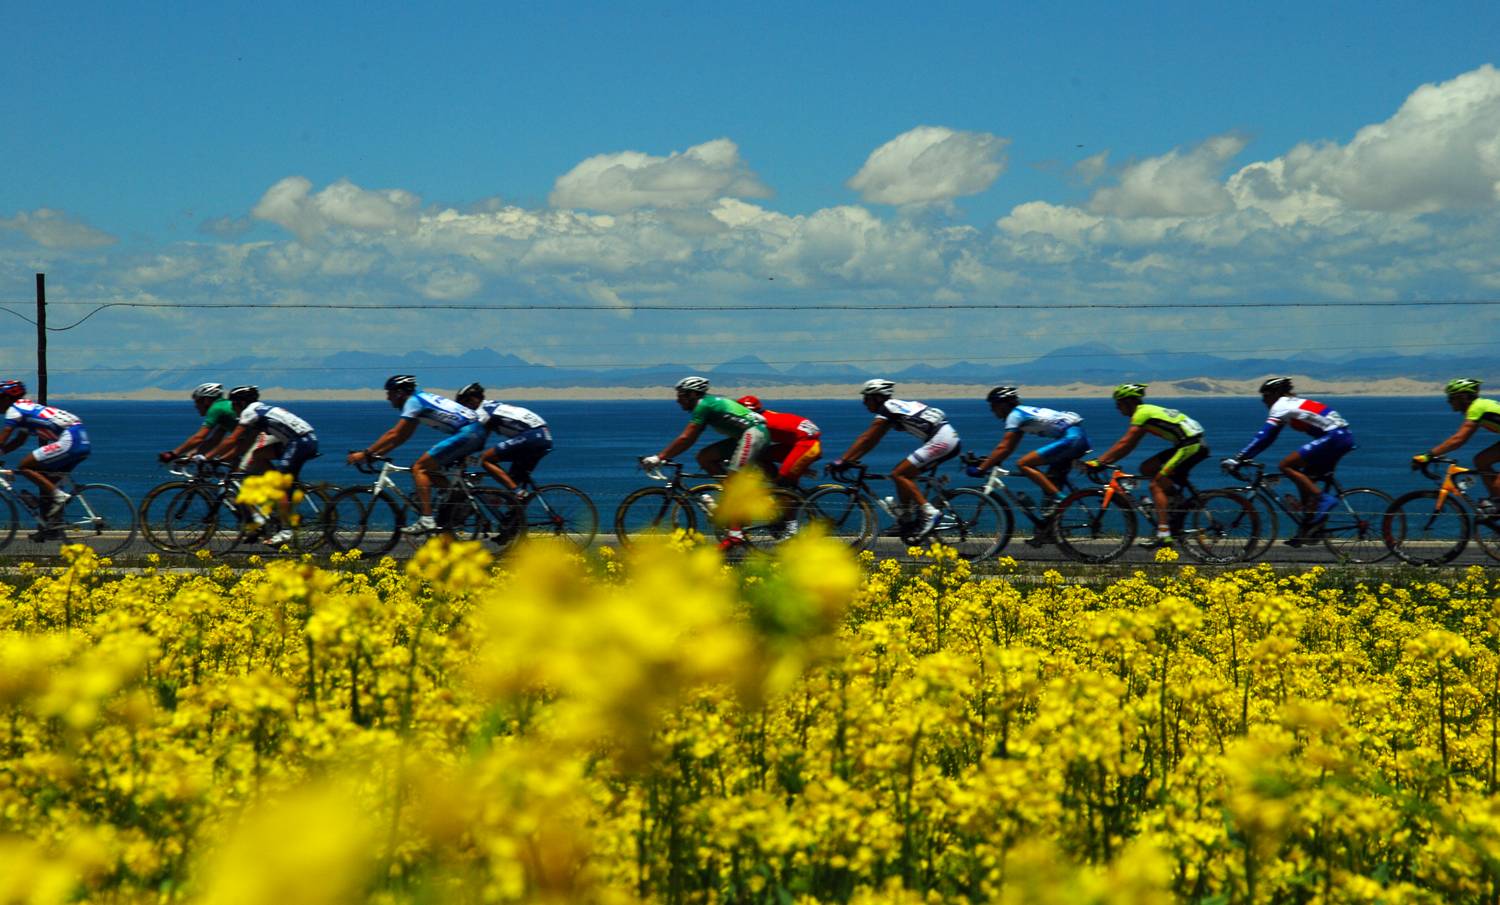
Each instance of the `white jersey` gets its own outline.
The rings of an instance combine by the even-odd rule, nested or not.
[[[1295,430],[1319,436],[1330,431],[1348,427],[1348,422],[1328,405],[1299,397],[1293,396],[1283,396],[1275,401],[1271,406],[1268,413],[1268,422],[1277,426],[1287,423]]]
[[[1077,413],[1027,405],[1017,405],[1007,417],[1004,428],[1006,432],[1017,431],[1038,435],[1050,439],[1060,438],[1070,428],[1080,425],[1084,419]]]
[[[478,423],[478,415],[473,411],[448,398],[422,391],[411,394],[404,404],[399,417],[403,419],[411,419],[425,424],[446,434],[453,434],[463,428]]]
[[[919,402],[887,399],[875,414],[877,419],[891,422],[897,427],[925,441],[931,439],[941,427],[948,423],[945,414],[942,410]]]
[[[283,408],[256,401],[245,406],[239,417],[239,424],[286,441],[313,434],[313,427],[305,420]]]
[[[480,420],[488,429],[504,436],[511,437],[528,430],[546,427],[546,421],[530,409],[485,399],[476,410]]]

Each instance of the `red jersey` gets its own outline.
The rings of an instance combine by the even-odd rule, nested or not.
[[[820,438],[820,431],[816,424],[801,416],[789,413],[774,412],[766,410],[761,412],[770,432],[772,445],[790,445],[806,440]]]

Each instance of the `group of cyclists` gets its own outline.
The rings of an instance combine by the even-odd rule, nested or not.
[[[1148,480],[1158,528],[1146,547],[1170,545],[1169,513],[1172,499],[1185,488],[1192,470],[1211,455],[1202,425],[1183,411],[1147,402],[1147,384],[1127,383],[1113,389],[1113,401],[1129,427],[1105,452],[1093,457],[1083,418],[1075,412],[1024,404],[1016,386],[996,386],[985,395],[992,414],[1003,423],[1002,438],[987,456],[966,470],[971,477],[982,477],[1016,453],[1024,434],[1036,435],[1041,444],[1017,458],[1016,468],[1042,491],[1044,517],[1064,499],[1067,474],[1077,467],[1096,471],[1123,460],[1149,434],[1168,444],[1143,462],[1139,471]],[[444,470],[473,455],[499,484],[524,498],[523,484],[554,445],[546,420],[530,409],[485,398],[485,388],[475,381],[451,398],[419,389],[415,375],[399,374],[384,382],[387,402],[400,412],[394,425],[365,448],[348,454],[346,462],[356,465],[387,454],[409,441],[421,423],[444,435],[411,466],[420,518],[402,530],[418,535],[441,530],[433,515],[434,487],[445,487]],[[793,413],[768,410],[753,394],[733,399],[713,394],[707,378],[689,375],[675,384],[677,404],[690,415],[682,432],[656,453],[640,459],[648,469],[688,451],[709,427],[724,438],[702,447],[695,458],[705,472],[724,475],[754,465],[780,486],[794,486],[822,454],[821,431],[811,420]],[[261,401],[259,387],[203,383],[190,394],[202,422],[195,432],[158,457],[164,462],[193,457],[237,467],[251,476],[273,470],[297,477],[305,463],[321,454],[313,425],[286,408]],[[1271,377],[1258,389],[1269,415],[1257,433],[1222,465],[1232,470],[1266,450],[1287,425],[1307,438],[1280,460],[1279,469],[1300,492],[1302,522],[1294,542],[1314,536],[1336,502],[1319,484],[1356,445],[1348,421],[1326,404],[1298,395],[1290,377]],[[894,427],[915,437],[919,444],[890,471],[907,532],[922,535],[932,530],[942,515],[922,494],[916,476],[958,456],[962,439],[941,408],[896,397],[893,381],[875,377],[861,387],[860,398],[874,420],[829,466],[836,473],[871,453]],[[65,410],[28,399],[21,380],[0,380],[0,405],[5,405],[0,452],[11,452],[33,435],[39,443],[14,469],[39,489],[43,522],[33,540],[52,539],[53,521],[69,498],[57,480],[90,456],[90,442],[81,419]],[[1464,415],[1456,433],[1412,459],[1414,469],[1464,446],[1480,428],[1500,434],[1500,402],[1481,397],[1478,379],[1458,378],[1444,386],[1449,406]],[[1477,505],[1482,518],[1500,518],[1500,441],[1477,453],[1474,462],[1490,494]],[[283,527],[263,539],[272,546],[286,542],[292,533]],[[730,529],[722,542],[728,547],[744,541],[738,531]]]

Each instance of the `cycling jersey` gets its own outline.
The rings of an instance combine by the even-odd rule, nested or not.
[[[766,434],[766,421],[762,416],[728,398],[714,395],[704,395],[695,406],[690,417],[690,423],[696,425],[706,425],[727,436],[734,437],[752,429],[762,434]]]
[[[478,423],[479,417],[474,411],[448,398],[423,391],[412,394],[404,404],[399,417],[403,419],[412,419],[438,430],[446,434],[453,434],[468,425]]]
[[[875,413],[876,419],[887,421],[900,429],[925,441],[932,439],[947,422],[946,415],[942,410],[919,402],[893,399],[886,399]]]
[[[14,401],[4,415],[7,426],[31,433],[44,442],[52,442],[70,428],[81,427],[82,421],[76,416],[66,411],[27,399]]]
[[[1026,405],[1017,405],[1007,417],[1004,428],[1006,432],[1018,431],[1033,434],[1052,439],[1061,438],[1069,428],[1082,424],[1083,418],[1076,413]]]
[[[238,419],[229,400],[221,398],[213,402],[204,413],[203,426],[212,430],[232,431],[238,423]]]
[[[1130,425],[1144,428],[1148,432],[1177,446],[1183,446],[1200,442],[1204,431],[1199,423],[1180,411],[1152,404],[1141,403],[1131,417]]]
[[[805,440],[820,438],[820,430],[816,424],[801,416],[789,413],[762,411],[761,415],[765,421],[772,443],[776,445],[793,445]]]
[[[257,401],[245,406],[238,418],[238,425],[266,433],[283,441],[289,441],[308,436],[314,433],[312,425],[284,408]]]
[[[1296,396],[1283,396],[1271,404],[1267,421],[1252,440],[1237,456],[1243,459],[1252,458],[1270,445],[1278,435],[1283,425],[1289,424],[1293,429],[1309,434],[1316,438],[1335,431],[1347,430],[1349,423],[1328,405]]]
[[[490,430],[507,437],[513,437],[523,432],[547,427],[545,420],[531,410],[497,401],[485,400],[475,410],[481,423]]]
[[[1483,427],[1493,432],[1500,432],[1500,402],[1490,399],[1476,398],[1466,411],[1465,420],[1478,422]]]

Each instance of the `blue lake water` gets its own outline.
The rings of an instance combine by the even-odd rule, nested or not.
[[[645,482],[635,463],[636,457],[657,452],[686,425],[686,415],[666,392],[660,399],[600,402],[507,400],[533,408],[550,422],[557,447],[538,470],[539,479],[577,484],[596,498],[606,522],[616,500]],[[1424,484],[1406,465],[1411,454],[1427,449],[1452,433],[1461,419],[1439,397],[1320,397],[1350,421],[1359,445],[1339,466],[1345,486],[1368,485],[1395,493]],[[200,424],[190,402],[58,401],[52,401],[84,418],[95,452],[78,472],[79,479],[112,482],[136,499],[167,476],[154,454],[179,443]],[[363,402],[292,402],[286,406],[315,425],[325,455],[306,466],[305,478],[347,485],[368,481],[342,462],[346,450],[364,448],[395,422],[396,411],[381,401]],[[1216,459],[1240,449],[1258,429],[1266,412],[1258,398],[1194,398],[1152,400],[1180,408],[1203,424]],[[840,453],[871,421],[857,397],[846,400],[796,400],[781,404],[769,393],[762,398],[770,408],[796,412],[814,420],[823,430],[825,463]],[[969,450],[987,452],[1000,438],[999,424],[981,399],[933,399],[924,400],[945,409]],[[1127,424],[1108,399],[1048,399],[1039,397],[1025,402],[1072,410],[1081,414],[1096,451],[1102,452],[1122,434]],[[893,432],[867,459],[878,470],[887,469],[916,446],[914,438]],[[422,429],[395,457],[405,465],[440,437],[434,431]],[[1287,429],[1262,459],[1273,465],[1305,436]],[[1209,462],[1195,472],[1205,487],[1228,483]],[[1149,436],[1126,462],[1132,466],[1162,446]],[[1484,432],[1459,453],[1467,460],[1491,440]],[[1037,440],[1027,437],[1021,448],[1032,449]],[[7,458],[12,465],[22,454],[19,450]],[[950,473],[961,474],[957,465],[948,465]]]

